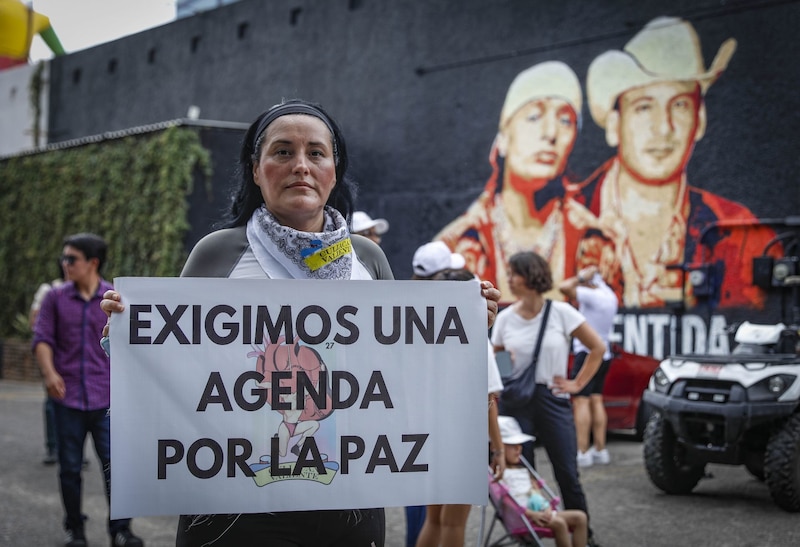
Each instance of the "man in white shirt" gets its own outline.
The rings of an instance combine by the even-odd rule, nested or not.
[[[619,303],[616,295],[599,274],[596,266],[589,266],[580,270],[576,276],[564,280],[559,286],[560,291],[572,302],[576,302],[579,310],[594,329],[601,337],[606,345],[606,349],[600,369],[583,389],[572,396],[572,401],[578,448],[577,460],[580,467],[588,467],[594,463],[605,464],[610,463],[610,456],[606,448],[606,435],[607,419],[602,394],[606,375],[609,369],[612,355],[609,349],[608,342]],[[587,354],[587,350],[579,340],[575,339],[572,344],[575,357],[571,377],[575,376],[579,372]],[[590,432],[595,443],[590,447]]]

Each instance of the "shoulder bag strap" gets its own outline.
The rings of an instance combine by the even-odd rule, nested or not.
[[[544,310],[539,332],[530,367],[533,369],[531,373],[533,373],[537,364],[542,342],[546,328],[551,305],[551,299],[545,299]]]

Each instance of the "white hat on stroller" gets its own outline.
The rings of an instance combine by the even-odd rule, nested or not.
[[[523,432],[518,422],[515,418],[508,416],[498,416],[498,423],[503,443],[513,445],[535,440],[535,437]]]

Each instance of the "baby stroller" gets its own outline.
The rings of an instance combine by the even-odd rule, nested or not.
[[[486,536],[484,547],[498,547],[522,545],[544,547],[543,538],[552,538],[553,534],[550,529],[537,526],[525,516],[525,508],[520,506],[510,494],[505,485],[495,481],[490,470],[489,475],[489,499],[495,513]],[[521,462],[532,476],[543,496],[549,501],[551,509],[559,510],[561,501],[525,458],[521,457]],[[507,533],[495,542],[489,543],[494,526],[499,522]],[[483,511],[487,511],[485,505]]]

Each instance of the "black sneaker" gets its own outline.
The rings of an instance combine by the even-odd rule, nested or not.
[[[130,530],[126,528],[117,532],[112,538],[111,543],[111,547],[144,547],[144,542],[138,537],[133,534]]]
[[[83,530],[67,530],[64,545],[66,547],[87,547],[88,545]]]

